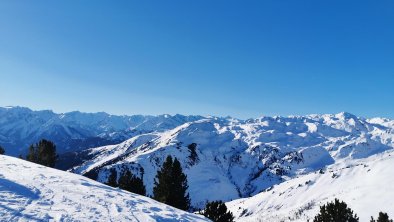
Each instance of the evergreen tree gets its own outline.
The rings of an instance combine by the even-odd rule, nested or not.
[[[173,164],[172,169],[173,189],[173,193],[174,197],[173,200],[174,206],[180,209],[185,210],[189,210],[190,206],[190,199],[189,195],[187,191],[188,187],[187,177],[183,172],[180,162],[175,158]]]
[[[141,178],[139,178],[132,174],[130,171],[127,170],[120,176],[119,181],[119,188],[141,195],[146,195],[146,189]]]
[[[38,163],[38,153],[36,148],[35,145],[31,144],[29,147],[29,151],[26,157],[26,161],[27,160],[34,163]]]
[[[192,143],[187,146],[190,153],[189,157],[189,161],[190,165],[193,165],[199,161],[199,159],[198,155],[196,151],[197,145],[196,143]]]
[[[30,145],[29,150],[29,152],[26,158],[26,160],[39,164],[50,167],[54,167],[57,158],[56,151],[56,147],[54,143],[50,141],[43,139],[36,144],[34,144]]]
[[[5,153],[5,149],[4,148],[0,146],[0,155],[6,154]]]
[[[374,219],[372,216],[370,222],[393,222],[393,220],[391,219],[389,219],[389,217],[387,213],[379,212],[379,215],[377,220],[374,220]]]
[[[187,192],[188,187],[187,180],[187,176],[183,172],[180,163],[175,157],[174,161],[171,156],[168,156],[163,164],[161,169],[157,173],[154,183],[153,193],[154,195],[154,199],[182,210],[189,210],[190,206],[190,198]]]
[[[170,192],[172,181],[171,175],[173,162],[171,156],[168,156],[162,166],[160,170],[158,171],[154,181],[153,196],[154,199],[160,202],[169,204],[169,200]]]
[[[120,176],[118,183],[120,189],[126,190],[130,192],[132,191],[130,191],[131,177],[132,177],[131,172],[127,170],[128,171],[123,172]]]
[[[226,205],[221,201],[212,201],[214,202],[209,202],[207,203],[203,213],[204,216],[210,219],[215,222],[232,222],[234,221],[234,217],[232,213],[229,211],[227,209]]]
[[[131,179],[131,192],[141,195],[146,196],[146,190],[145,186],[143,182],[143,178],[140,178],[133,175]]]
[[[111,169],[110,172],[110,174],[107,181],[106,185],[113,187],[118,187],[117,180],[117,173],[115,169]]]
[[[320,211],[318,215],[316,215],[313,221],[316,222],[358,222],[360,218],[358,218],[356,213],[356,215],[354,215],[352,209],[348,208],[346,203],[345,202],[341,202],[337,199],[335,199],[334,202],[330,202],[320,207]]]

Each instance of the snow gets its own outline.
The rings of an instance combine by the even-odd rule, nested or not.
[[[55,142],[59,153],[82,150],[88,148],[119,143],[129,138],[143,133],[152,132],[160,132],[172,129],[187,122],[204,118],[200,116],[167,115],[153,116],[144,115],[122,116],[111,115],[103,112],[97,113],[84,113],[76,111],[72,112],[58,114],[48,110],[36,111],[23,107],[0,107],[0,143],[6,150],[7,154],[14,156],[25,153],[30,144],[38,142],[40,139],[45,138]]]
[[[304,221],[311,220],[318,212],[320,206],[337,198],[347,203],[354,211],[360,217],[360,221],[369,221],[371,216],[376,217],[380,211],[387,212],[389,216],[394,217],[394,192],[392,188],[394,171],[394,153],[393,150],[377,154],[365,159],[354,159],[331,165],[326,169],[324,169],[324,173],[314,172],[289,180],[273,187],[273,188],[249,198],[239,199],[226,204],[236,217],[238,221],[269,221],[273,222],[280,221]]]
[[[26,161],[11,157],[0,155],[0,217],[2,221],[113,221],[209,221],[201,216],[185,212],[171,207],[155,201],[149,198],[124,191],[107,186],[79,175],[69,173],[37,165]]]
[[[382,118],[367,119],[348,113],[281,117],[281,116],[242,120],[231,118],[174,115],[144,116],[140,115],[130,116],[115,116],[102,113],[91,114],[76,112],[61,114],[55,114],[49,111],[33,111],[22,107],[7,109],[0,108],[0,143],[7,149],[9,144],[16,148],[29,141],[37,142],[38,138],[55,135],[55,143],[67,150],[85,150],[74,155],[77,161],[66,160],[75,164],[69,171],[84,175],[101,182],[107,181],[110,169],[116,169],[118,173],[129,168],[136,176],[142,177],[148,193],[152,196],[153,182],[157,172],[168,154],[179,159],[188,178],[190,195],[193,207],[200,208],[208,201],[219,200],[228,201],[258,195],[262,191],[309,175],[319,170],[342,164],[360,161],[393,150],[394,146],[394,121]],[[96,136],[111,141],[106,143],[83,145],[79,144],[92,136]],[[189,145],[196,143],[194,159]],[[75,143],[69,143],[76,138],[81,138]],[[25,135],[35,135],[29,138]]]
[[[145,133],[131,138],[117,145],[94,148],[90,150],[90,158],[70,170],[74,172],[89,175],[93,178],[103,182],[107,180],[109,169],[114,168],[120,171],[127,168],[133,171],[136,175],[140,175],[140,170],[144,170],[143,180],[147,187],[147,193],[152,194],[152,186],[154,178],[164,159],[168,155],[178,158],[188,177],[189,191],[193,206],[197,208],[203,207],[206,201],[220,200],[228,201],[257,194],[263,190],[293,178],[307,174],[334,164],[364,158],[393,149],[394,145],[394,130],[388,125],[381,125],[376,121],[371,121],[346,113],[333,114],[283,117],[265,117],[243,121],[226,118],[207,118],[185,123],[173,129],[160,132]],[[196,143],[196,160],[190,159],[191,152],[188,147],[191,143]]]

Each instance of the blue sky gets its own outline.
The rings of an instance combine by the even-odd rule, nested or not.
[[[250,1],[47,1],[1,1],[0,6],[0,106],[13,105],[27,106],[36,109],[52,109],[58,112],[77,110],[91,112],[104,111],[115,114],[208,114],[244,118],[265,115],[278,115],[349,112],[366,117],[379,116],[394,118],[394,1],[296,1],[290,0]]]

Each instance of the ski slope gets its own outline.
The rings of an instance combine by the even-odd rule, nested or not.
[[[252,197],[232,201],[227,203],[227,205],[237,219],[237,221],[268,221],[272,222],[287,221],[295,221],[304,222],[308,220],[312,221],[314,216],[318,213],[320,206],[337,198],[347,203],[360,218],[360,222],[369,221],[371,216],[377,217],[380,211],[388,213],[391,218],[394,217],[394,191],[393,187],[394,181],[394,153],[392,150],[363,159],[345,161],[330,166],[321,172],[317,171],[285,182]]]
[[[117,221],[209,221],[203,217],[185,212],[155,201],[149,198],[109,187],[100,183],[86,178],[82,176],[45,167],[12,157],[0,155],[0,221],[11,221],[13,222],[32,221]]]

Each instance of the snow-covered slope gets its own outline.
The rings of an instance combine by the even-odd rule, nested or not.
[[[281,183],[297,176],[318,170],[332,164],[354,159],[365,158],[394,148],[394,129],[390,120],[376,118],[371,120],[360,118],[348,113],[339,114],[280,117],[265,117],[243,121],[229,118],[208,118],[186,123],[171,130],[138,135],[119,144],[90,149],[85,152],[86,157],[84,161],[72,169],[72,171],[100,181],[107,181],[109,169],[114,168],[119,172],[127,168],[133,171],[137,175],[142,175],[147,188],[148,193],[152,194],[152,184],[157,171],[167,155],[171,155],[179,159],[188,177],[189,183],[189,190],[193,206],[202,207],[206,200],[222,200],[227,201],[254,195],[276,184]]]
[[[0,155],[0,221],[48,221],[208,221],[204,217],[182,211],[160,203],[149,198],[109,187],[95,181],[86,178],[82,176],[45,167],[11,157]]]
[[[166,115],[152,116],[135,115],[133,116],[118,116],[105,113],[89,113],[73,112],[58,114],[48,110],[38,111],[33,111],[28,108],[20,107],[0,107],[0,145],[6,149],[7,154],[16,156],[25,153],[30,144],[35,143],[44,138],[54,141],[57,146],[57,151],[61,153],[69,151],[73,151],[110,144],[115,144],[123,141],[133,136],[149,132],[158,132],[168,130],[190,121],[194,121],[203,118],[199,116]]]
[[[319,212],[319,206],[332,201],[336,198],[346,202],[354,211],[360,217],[360,221],[369,221],[371,216],[376,217],[380,211],[387,212],[389,216],[394,217],[394,191],[393,187],[394,181],[394,151],[387,151],[387,152],[375,155],[368,158],[356,160],[349,160],[336,164],[330,166],[319,172],[314,172],[285,182],[271,188],[253,197],[236,200],[226,204],[236,217],[238,221],[268,221],[272,222],[287,221],[298,221],[303,222],[308,220],[312,221],[313,217]]]

